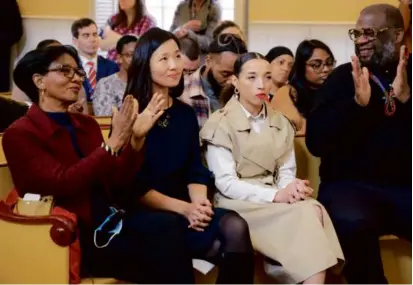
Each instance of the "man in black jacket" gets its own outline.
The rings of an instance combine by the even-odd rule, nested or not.
[[[18,5],[16,0],[1,0],[0,19],[0,92],[6,92],[10,90],[11,57],[12,46],[20,40],[23,34],[22,20]]]
[[[319,90],[318,101],[307,121],[306,144],[312,154],[321,158],[319,200],[327,209],[333,221],[346,259],[344,274],[348,283],[387,283],[380,256],[379,237],[386,234],[393,234],[411,241],[412,227],[412,119],[411,86],[411,61],[402,43],[404,33],[403,20],[398,8],[385,4],[368,6],[361,13],[355,29],[349,31],[350,38],[354,41],[357,56],[352,58],[352,62],[338,67]]]

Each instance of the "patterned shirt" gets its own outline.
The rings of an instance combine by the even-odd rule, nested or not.
[[[210,114],[212,114],[217,109],[222,108],[216,100],[212,103],[210,98],[217,98],[210,86],[210,84],[205,84],[205,80],[203,84],[202,74],[206,67],[202,66],[195,72],[191,74],[185,87],[183,94],[178,98],[182,101],[192,106],[197,116],[199,127],[202,128],[205,123],[208,119]]]
[[[104,78],[99,81],[96,87],[96,89],[92,97],[94,113],[95,116],[112,116],[112,105],[120,109],[123,99],[124,93],[126,89],[126,83],[119,78],[117,74],[112,75]]]
[[[151,16],[145,15],[142,18],[134,27],[129,28],[124,26],[120,26],[112,27],[114,22],[116,15],[113,15],[108,21],[108,25],[111,26],[114,32],[115,32],[123,36],[124,35],[131,34],[139,37],[151,28],[156,26],[156,22],[155,21]],[[108,52],[108,54],[107,58],[113,61],[116,61],[116,56],[117,54],[116,49],[113,49]]]

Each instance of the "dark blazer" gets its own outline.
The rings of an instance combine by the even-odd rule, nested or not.
[[[119,71],[119,67],[118,64],[101,56],[98,56],[97,65],[98,65],[97,69],[97,73],[96,76],[97,82],[101,79],[105,77],[109,76]],[[86,97],[88,102],[92,102],[91,96],[93,95],[93,91],[91,87],[90,82],[86,79],[83,83],[84,88],[86,92]]]
[[[143,151],[135,152],[128,145],[123,151],[120,157],[116,158],[107,153],[101,146],[103,139],[99,125],[93,118],[80,114],[70,114],[78,145],[85,157],[80,159],[74,148],[68,131],[56,123],[35,104],[29,110],[27,114],[12,124],[6,131],[3,137],[3,147],[16,189],[21,197],[26,193],[34,193],[42,195],[53,195],[55,199],[55,204],[75,214],[89,225],[91,221],[90,209],[92,188],[96,185],[103,185],[102,190],[108,198],[112,198],[115,193],[110,191],[115,188],[119,191],[131,185],[135,175],[142,163]]]

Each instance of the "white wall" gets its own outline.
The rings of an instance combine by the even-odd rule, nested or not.
[[[74,19],[57,19],[24,18],[23,20],[24,30],[24,34],[23,38],[20,42],[16,49],[15,62],[30,50],[34,49],[39,42],[45,39],[55,39],[65,44],[71,44],[72,40],[70,27]]]
[[[350,61],[350,56],[354,54],[354,45],[348,36],[348,30],[355,25],[351,23],[321,23],[317,24],[311,23],[291,23],[261,22],[249,23],[248,40],[249,50],[258,52],[265,55],[273,46],[282,45],[289,47],[294,53],[299,43],[305,39],[317,39],[326,43],[332,51],[337,61],[337,65]]]

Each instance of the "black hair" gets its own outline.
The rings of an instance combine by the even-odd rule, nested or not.
[[[225,20],[221,22],[215,27],[215,28],[213,32],[213,38],[216,39],[222,32],[223,31],[228,28],[233,27],[237,28],[240,30],[241,30],[239,26],[234,22],[229,20]]]
[[[79,29],[81,29],[87,27],[91,25],[95,25],[97,28],[95,21],[89,18],[82,18],[73,22],[72,26],[71,27],[71,31],[72,35],[74,38],[78,38],[79,34]]]
[[[404,25],[403,17],[399,9],[389,4],[375,4],[367,7],[362,10],[360,14],[362,15],[365,14],[380,14],[384,16],[385,20],[386,26],[390,28],[403,29],[405,28]]]
[[[150,60],[153,54],[161,45],[170,40],[174,40],[177,45],[180,49],[179,39],[172,33],[156,27],[150,29],[139,38],[131,64],[128,70],[128,81],[125,93],[125,98],[127,94],[133,95],[139,102],[139,112],[142,112],[146,107],[150,101],[153,95],[152,85],[153,81],[151,75],[150,64]],[[184,88],[184,79],[182,75],[179,84],[175,87],[169,89],[169,94],[172,98],[176,98],[182,95]]]
[[[126,45],[133,42],[137,42],[138,40],[139,39],[135,36],[131,35],[124,35],[118,40],[116,46],[116,50],[118,54],[121,54],[124,47]]]
[[[288,48],[283,46],[278,46],[274,47],[267,53],[266,58],[270,63],[276,58],[282,55],[289,55],[294,58],[293,52]]]
[[[48,70],[52,62],[53,62],[63,55],[66,54],[72,57],[76,62],[79,68],[81,66],[77,52],[73,47],[61,45],[63,46],[51,46],[44,49],[38,49],[30,51],[21,59],[20,59],[15,68],[13,74],[13,79],[17,86],[30,98],[33,103],[38,104],[39,100],[39,94],[38,89],[33,80],[33,75],[37,74],[44,75],[48,73]]]
[[[250,53],[246,53],[239,56],[234,63],[234,71],[233,75],[237,77],[238,77],[242,70],[243,65],[249,61],[253,59],[262,59],[266,61],[268,60],[261,54],[254,52],[248,52]],[[220,99],[223,104],[226,104],[231,98],[234,94],[235,88],[232,84],[227,84],[223,89],[220,96]]]
[[[210,45],[208,50],[209,54],[219,54],[225,52],[231,52],[237,54],[242,54],[247,53],[247,48],[245,42],[241,40],[238,36],[231,34],[222,34],[212,41]]]
[[[197,60],[200,56],[201,53],[199,45],[197,41],[188,37],[184,37],[180,39],[179,40],[181,48],[181,52],[190,60],[192,61]]]
[[[52,45],[61,45],[61,44],[58,40],[52,39],[46,39],[41,41],[37,44],[36,49],[44,49]]]
[[[315,49],[321,49],[328,53],[331,58],[335,60],[334,56],[330,48],[324,43],[315,39],[310,40],[305,40],[300,43],[296,51],[295,60],[291,74],[290,86],[294,87],[290,89],[290,95],[292,98],[292,100],[300,113],[305,117],[306,117],[311,110],[313,106],[315,93],[311,85],[306,78],[305,74],[306,70],[307,61],[311,58]]]
[[[119,11],[114,17],[114,18],[113,22],[109,23],[112,29],[118,26],[123,27],[131,28],[135,26],[143,17],[145,13],[145,8],[144,3],[140,0],[135,0],[135,4],[134,8],[135,12],[135,17],[133,21],[132,21],[128,27],[127,22],[127,18],[126,13],[125,11],[121,9],[120,4],[118,7],[118,11]]]

